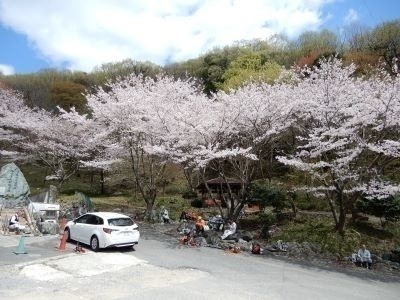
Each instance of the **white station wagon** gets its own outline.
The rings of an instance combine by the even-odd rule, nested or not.
[[[92,250],[96,251],[101,248],[114,247],[132,247],[139,242],[140,235],[137,224],[128,216],[122,214],[109,212],[94,212],[92,213],[87,213],[67,223],[64,232],[67,241],[73,240],[85,244],[89,245]]]

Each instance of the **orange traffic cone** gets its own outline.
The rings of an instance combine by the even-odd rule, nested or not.
[[[63,234],[64,232],[64,231],[66,224],[66,220],[67,222],[66,218],[62,218],[60,224],[59,230],[59,234]]]
[[[60,251],[65,251],[66,249],[66,233],[64,233],[62,239],[61,239],[59,247],[57,249]]]

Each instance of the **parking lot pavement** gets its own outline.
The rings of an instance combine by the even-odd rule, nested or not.
[[[56,281],[64,279],[90,277],[105,273],[114,273],[120,270],[131,267],[141,265],[147,265],[146,261],[137,258],[131,255],[117,252],[111,252],[97,253],[89,251],[82,254],[70,253],[64,256],[53,257],[45,260],[37,260],[27,263],[21,263],[16,265],[20,272],[20,274],[28,278],[38,281]]]
[[[400,287],[397,281],[371,280],[367,278],[352,277],[342,273],[298,265],[266,257],[228,253],[205,247],[182,247],[176,239],[164,238],[159,235],[148,232],[134,249],[110,249],[94,252],[85,247],[85,253],[74,253],[75,243],[67,243],[66,251],[57,251],[56,247],[60,244],[61,236],[27,237],[25,245],[27,254],[13,255],[18,243],[18,236],[0,237],[0,283],[0,299],[29,300],[86,299],[90,300],[105,299],[232,299],[361,299],[371,299],[399,300]]]
[[[65,252],[57,249],[60,246],[61,236],[57,235],[31,236],[16,235],[12,234],[10,235],[0,235],[0,266],[17,264],[20,263],[27,262],[38,259],[51,257],[73,252],[74,246],[75,245],[67,243]],[[26,252],[26,254],[15,254],[15,252]]]

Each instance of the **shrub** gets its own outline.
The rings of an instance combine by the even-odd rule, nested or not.
[[[173,184],[169,184],[171,185],[166,186],[164,192],[166,193],[164,194],[170,195],[174,195],[181,194],[182,192],[182,187],[178,185]]]
[[[203,204],[201,199],[197,198],[193,199],[191,202],[191,206],[197,208],[202,208],[202,204]]]
[[[400,195],[395,195],[397,196],[392,196],[385,199],[373,199],[363,198],[356,202],[356,207],[361,211],[375,216],[381,219],[381,224],[384,225],[382,218],[388,221],[395,221],[400,219]]]
[[[275,212],[281,212],[285,208],[289,206],[287,199],[286,194],[280,190],[268,184],[258,183],[253,183],[250,188],[249,193],[249,203],[258,203],[261,207],[272,206]]]
[[[275,224],[277,220],[276,216],[273,212],[269,211],[267,212],[261,213],[258,217],[259,224],[261,225],[261,237],[264,238],[268,238],[269,236],[269,235],[268,231],[270,226]]]
[[[330,209],[327,201],[323,199],[317,198],[307,193],[296,193],[298,196],[295,201],[296,205],[297,208],[301,210],[318,211],[329,211]]]
[[[268,227],[276,223],[277,221],[276,215],[274,213],[270,212],[265,212],[260,214],[259,215],[258,220],[260,224],[260,225]]]
[[[319,216],[308,217],[310,216],[294,221],[287,225],[280,235],[275,236],[274,239],[288,241],[295,241],[299,243],[307,242],[319,245],[321,252],[326,253],[326,252],[337,255],[340,258],[344,258],[351,254],[361,243],[361,237],[360,233],[353,229],[349,229],[342,235],[335,231],[330,218]]]

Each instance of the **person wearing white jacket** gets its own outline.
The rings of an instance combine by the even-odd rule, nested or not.
[[[362,266],[367,268],[370,269],[371,269],[372,261],[370,251],[366,249],[366,245],[362,245],[362,246],[361,250],[360,248],[357,254],[357,259],[361,262]]]
[[[230,220],[228,221],[229,225],[229,229],[224,231],[224,233],[221,237],[221,239],[225,239],[230,235],[235,234],[237,230],[237,226],[235,222],[232,220]]]
[[[19,224],[19,216],[17,211],[10,219],[9,224],[9,229],[15,229],[17,233],[24,230],[25,228],[25,226]]]
[[[170,223],[170,219],[168,210],[163,206],[162,205],[160,212],[161,222],[164,223]]]

